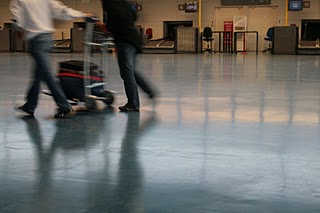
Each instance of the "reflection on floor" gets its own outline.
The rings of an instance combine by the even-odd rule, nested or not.
[[[140,55],[138,69],[144,72],[161,91],[155,111],[146,96],[141,92],[141,113],[119,113],[117,107],[126,101],[115,57],[111,53],[109,59],[109,88],[117,92],[117,98],[113,109],[109,108],[102,112],[80,112],[72,118],[63,120],[52,119],[56,107],[50,96],[41,95],[35,118],[24,117],[13,110],[14,105],[22,103],[29,78],[32,62],[27,54],[19,53],[2,53],[0,59],[1,67],[0,90],[0,143],[0,213],[23,212],[70,212],[83,213],[110,212],[247,212],[289,212],[320,212],[320,160],[320,59],[316,56],[291,56],[248,53],[235,55],[223,54],[173,55]],[[82,59],[82,54],[52,54],[52,62],[56,71],[59,60]]]

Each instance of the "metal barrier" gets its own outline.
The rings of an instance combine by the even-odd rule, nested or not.
[[[232,53],[233,51],[233,44],[232,46],[233,38],[232,40],[233,32],[231,31],[214,31],[211,33],[216,34],[218,34],[218,52],[223,52]],[[221,43],[223,43],[222,45],[223,49],[221,51]],[[223,36],[223,41],[222,38],[222,34]],[[216,52],[215,50],[214,52]]]
[[[258,31],[237,31],[239,32],[234,32],[234,38],[233,47],[234,45],[233,52],[235,53],[240,52],[244,52],[242,51],[238,51],[237,48],[237,35],[240,34],[247,34],[251,33],[256,34],[256,54],[258,54],[258,40],[259,36]],[[245,40],[244,41],[245,43]]]

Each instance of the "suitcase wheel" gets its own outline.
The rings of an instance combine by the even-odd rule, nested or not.
[[[103,100],[105,104],[109,106],[110,105],[114,102],[115,99],[114,92],[106,90],[105,93],[105,99]]]

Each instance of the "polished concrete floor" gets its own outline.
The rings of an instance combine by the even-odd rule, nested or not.
[[[320,212],[320,56],[253,54],[238,54],[158,55],[146,54],[139,57],[138,67],[158,87],[160,94],[155,109],[145,95],[141,92],[141,113],[119,113],[117,107],[125,103],[124,91],[114,55],[109,54],[109,88],[117,92],[117,98],[113,108],[102,111],[80,112],[70,119],[54,119],[55,105],[51,97],[42,95],[34,118],[28,118],[14,111],[14,106],[23,103],[24,93],[28,83],[32,62],[27,54],[19,53],[1,53],[0,104],[0,213],[96,213],[105,212],[196,213],[200,212],[225,213],[299,213]],[[82,59],[82,54],[52,54],[52,62],[56,71],[59,60]],[[93,61],[98,60],[98,56],[94,56]]]

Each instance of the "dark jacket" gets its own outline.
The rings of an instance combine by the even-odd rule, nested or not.
[[[104,15],[104,21],[107,26],[108,30],[113,34],[116,43],[119,42],[128,42],[136,48],[139,53],[142,49],[142,38],[136,26],[137,14],[132,10],[129,2],[125,0],[102,0],[103,11]]]

